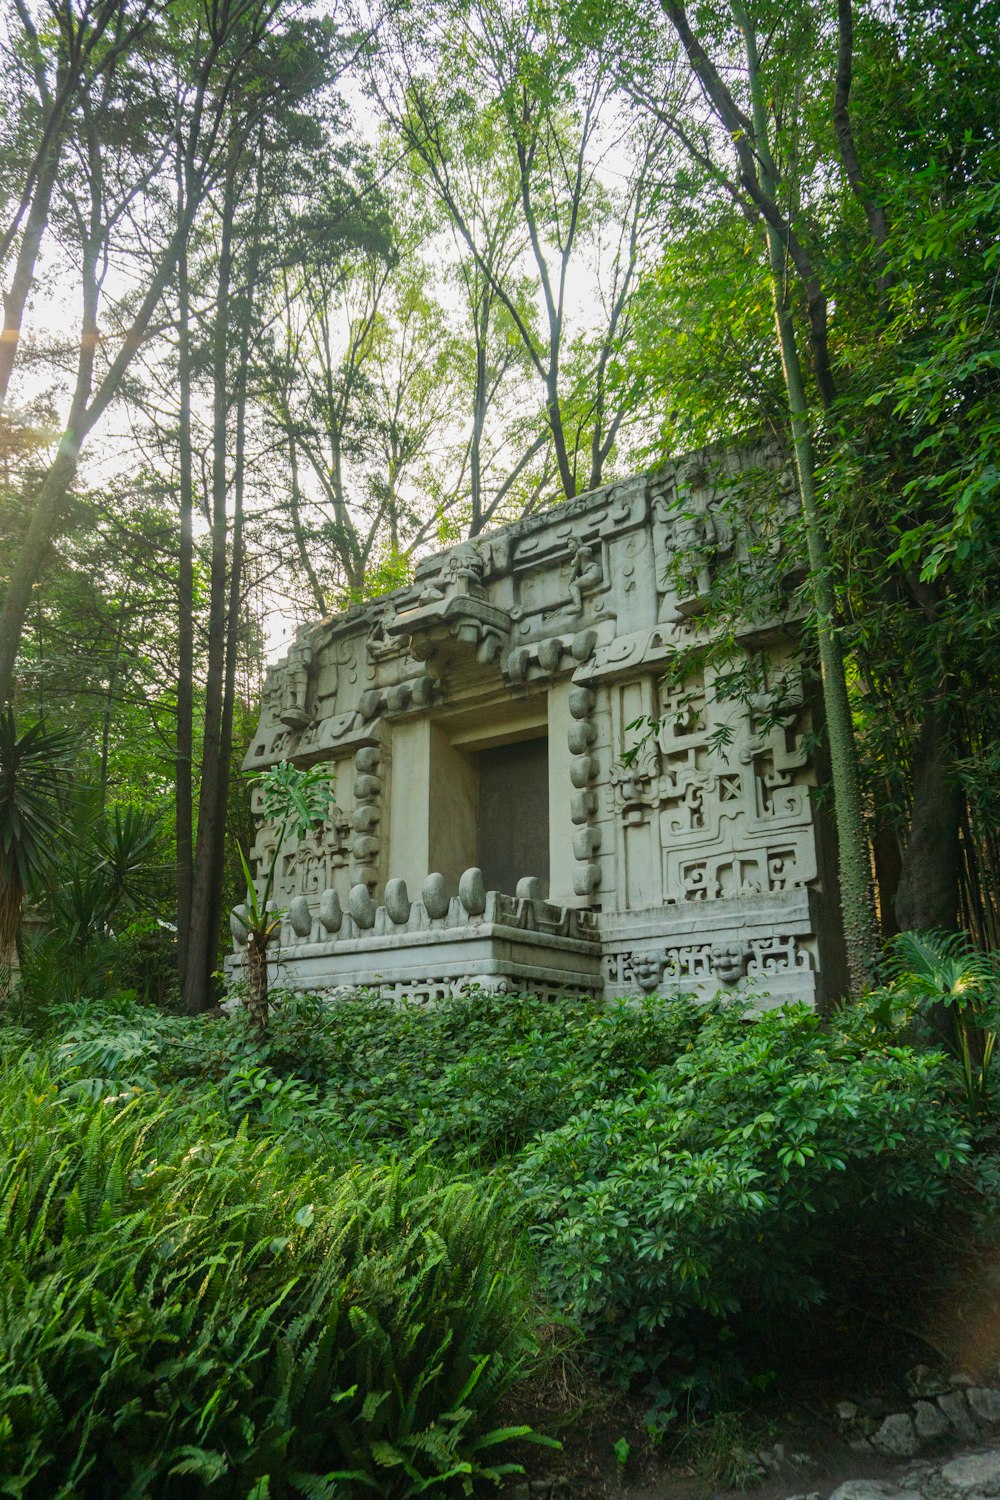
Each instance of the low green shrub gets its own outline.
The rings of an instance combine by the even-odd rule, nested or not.
[[[678,998],[605,1008],[583,1000],[551,1004],[474,992],[428,1009],[398,1006],[361,993],[328,1007],[308,997],[280,996],[263,1039],[244,1017],[190,1021],[129,1002],[71,1006],[38,1044],[65,1095],[95,1100],[136,1087],[146,1091],[170,1089],[247,1142],[277,1135],[306,1171],[325,1170],[332,1152],[379,1172],[387,1162],[419,1156],[446,1177],[479,1182],[488,1197],[501,1180],[533,1241],[545,1295],[553,1312],[577,1322],[593,1362],[622,1386],[644,1386],[662,1406],[732,1402],[760,1372],[752,1362],[768,1328],[828,1297],[882,1303],[885,1267],[902,1243],[908,1266],[920,1261],[943,1204],[967,1184],[962,1074],[952,1060],[917,1045],[902,1045],[894,1023],[823,1021],[799,1007],[747,1020],[739,1008]]]
[[[468,1493],[476,1476],[491,1475],[490,1452],[508,1433],[491,1425],[493,1411],[534,1359],[532,1278],[502,1186],[446,1179],[427,1165],[309,1163],[270,1140],[232,1131],[203,1104],[135,1088],[101,1098],[81,1086],[60,1091],[45,1072],[8,1061],[0,1074],[0,1134],[7,1147],[0,1189],[0,1493],[28,1497],[283,1497],[412,1496],[453,1486]]]
[[[913,1237],[936,1211],[969,1147],[948,1095],[949,1078],[938,1056],[899,1047],[865,1053],[831,1032],[805,1007],[769,1013],[748,1024],[738,1008],[716,1005],[702,1009],[696,1046],[634,1081],[628,1090],[597,1098],[556,1129],[542,1134],[521,1155],[513,1172],[534,1226],[549,1295],[584,1328],[589,1349],[602,1368],[624,1386],[654,1375],[671,1398],[685,1391],[719,1391],[738,1370],[732,1343],[752,1344],[756,1327],[778,1312],[819,1302],[836,1282],[838,1245],[862,1239],[871,1256],[902,1227]]]

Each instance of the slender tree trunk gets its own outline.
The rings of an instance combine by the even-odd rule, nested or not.
[[[240,334],[237,356],[237,390],[234,437],[233,490],[233,517],[226,631],[225,671],[220,736],[217,796],[219,806],[212,856],[216,877],[210,893],[211,903],[210,920],[213,932],[219,932],[224,898],[225,844],[233,747],[237,665],[241,640],[242,597],[245,550],[244,525],[244,495],[246,468],[246,421],[247,379],[260,257],[260,236],[262,213],[263,168],[261,147],[257,169],[256,196],[242,306]],[[263,972],[266,984],[266,954]]]
[[[960,832],[964,800],[960,787],[952,774],[953,754],[946,709],[940,699],[928,704],[916,749],[912,771],[913,797],[909,831],[896,898],[896,915],[900,929],[953,930],[957,922],[960,891]]]
[[[30,523],[5,589],[0,614],[0,707],[10,699],[16,659],[31,593],[54,536],[77,470],[83,441],[111,403],[147,331],[149,323],[174,270],[178,254],[190,225],[191,207],[168,246],[115,357],[91,401],[90,397],[98,338],[97,315],[99,292],[94,273],[99,247],[89,243],[84,250],[84,305],[76,386],[72,408],[54,458],[36,495]]]
[[[573,499],[576,495],[576,480],[569,456],[562,419],[561,405],[558,389],[558,365],[553,363],[550,367],[547,383],[548,397],[546,407],[547,420],[552,435],[554,452],[564,494],[566,499]]]
[[[235,163],[231,160],[224,183],[213,349],[213,445],[209,606],[204,721],[187,961],[183,999],[189,1015],[207,1010],[212,1003],[211,978],[214,967],[218,925],[212,918],[217,909],[215,888],[220,875],[215,853],[220,840],[220,821],[224,827],[223,787],[221,773],[226,654],[228,507],[227,439],[228,435],[228,399],[227,360],[229,341],[233,217],[235,209]]]
[[[178,951],[178,973],[182,994],[186,983],[192,902],[193,856],[193,789],[194,743],[193,718],[194,674],[193,452],[192,447],[190,315],[187,250],[182,248],[178,266],[179,507],[178,594],[178,657],[176,698],[175,801],[176,883]]]
[[[37,495],[28,529],[20,548],[6,587],[0,612],[0,706],[10,699],[16,659],[33,588],[48,553],[67,495],[76,475],[79,460],[80,440],[68,429],[62,436],[56,456],[47,472]]]
[[[290,501],[290,517],[300,563],[306,575],[315,604],[321,618],[328,613],[327,601],[310,556],[301,516],[301,494],[298,463],[298,449],[294,434],[289,429]],[[292,418],[288,417],[289,425]]]
[[[31,204],[25,223],[9,289],[3,293],[4,315],[2,334],[0,338],[0,412],[2,414],[20,342],[23,314],[32,285],[37,258],[49,217],[50,203],[58,165],[60,140],[53,139],[40,165]]]
[[[123,648],[126,606],[134,579],[134,573],[130,572],[126,579],[116,632],[114,654],[109,675],[102,720],[101,753],[99,783],[100,807],[103,814],[107,799],[111,723]]]
[[[764,226],[769,258],[777,335],[789,408],[795,464],[806,533],[836,815],[841,902],[851,990],[856,995],[874,980],[878,943],[871,887],[871,870],[862,807],[853,724],[843,658],[836,626],[837,608],[824,522],[815,486],[815,463],[811,420],[788,290],[788,264],[785,244],[778,230],[765,218]],[[755,33],[740,5],[732,7],[745,39],[755,141],[762,191],[773,197],[774,181],[769,155],[767,114]]]
[[[476,365],[473,407],[473,424],[470,447],[470,480],[472,512],[469,534],[473,538],[481,532],[484,523],[482,485],[482,442],[486,413],[488,377],[487,362],[487,345],[489,326],[488,288],[484,288],[483,297],[474,317],[474,324],[476,339]]]

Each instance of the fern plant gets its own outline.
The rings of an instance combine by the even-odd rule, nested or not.
[[[499,1478],[509,1466],[490,1458],[498,1444],[525,1431],[496,1425],[492,1413],[535,1357],[533,1283],[503,1189],[447,1178],[420,1163],[346,1168],[333,1157],[311,1162],[272,1140],[229,1129],[206,1092],[171,1095],[132,1085],[101,1096],[56,1086],[44,1066],[11,1056],[0,1067],[0,1138],[9,1144],[0,1177],[0,1490],[32,1500],[53,1497],[185,1500],[205,1494],[225,1500],[293,1496],[401,1500],[451,1489],[469,1494],[477,1481]]]
[[[987,1106],[989,1077],[1000,1032],[1000,965],[997,954],[979,952],[964,934],[909,931],[896,936],[889,948],[888,966],[896,991],[919,1010],[961,1066],[968,1110],[972,1119],[981,1116]]]

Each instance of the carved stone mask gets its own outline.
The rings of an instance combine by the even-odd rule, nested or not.
[[[711,955],[714,974],[721,983],[729,985],[735,984],[743,975],[746,962],[749,955],[748,947],[743,943],[713,944]]]
[[[665,960],[661,955],[652,953],[634,955],[632,961],[632,968],[635,979],[641,989],[647,993],[651,993],[660,983]]]

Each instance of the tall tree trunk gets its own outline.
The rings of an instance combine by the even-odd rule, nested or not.
[[[20,645],[24,622],[35,582],[47,556],[63,505],[77,472],[80,444],[75,434],[67,431],[63,435],[55,458],[44,478],[35,500],[31,519],[4,592],[0,621],[0,706],[10,698],[16,659]]]
[[[213,384],[213,445],[209,608],[203,734],[187,960],[183,999],[189,1015],[207,1010],[212,1002],[212,982],[219,924],[212,919],[217,909],[216,886],[221,875],[215,852],[224,833],[224,786],[221,773],[226,655],[228,507],[227,439],[228,435],[228,397],[227,364],[231,302],[233,216],[235,211],[235,160],[229,161],[223,191],[218,279],[212,354]]]
[[[805,524],[835,807],[841,901],[851,992],[858,995],[874,978],[878,944],[852,718],[843,658],[836,628],[836,602],[828,544],[815,485],[815,463],[811,420],[788,290],[788,263],[784,239],[767,218],[763,220],[768,251],[776,325],[789,410],[799,492]],[[773,198],[775,183],[768,144],[768,118],[755,32],[740,4],[732,8],[744,36],[761,190]]]
[[[20,342],[23,314],[31,288],[41,241],[48,223],[52,192],[57,171],[61,138],[53,138],[40,164],[30,208],[25,223],[9,288],[3,294],[4,316],[2,334],[0,338],[0,414],[3,410]]]
[[[142,343],[155,310],[174,271],[177,256],[188,231],[193,210],[189,205],[185,218],[168,245],[118,351],[92,399],[91,394],[95,355],[99,337],[97,318],[99,291],[94,270],[99,247],[86,245],[84,256],[84,307],[75,394],[67,424],[35,499],[31,518],[8,581],[0,611],[0,707],[11,697],[15,664],[32,590],[58,527],[63,509],[77,472],[82,444],[117,394],[127,370]]]
[[[178,266],[179,508],[178,595],[178,653],[176,703],[175,794],[176,884],[178,951],[178,976],[183,994],[186,982],[192,902],[193,857],[193,797],[194,733],[193,728],[194,658],[193,471],[191,393],[190,304],[186,245],[181,252]]]
[[[913,791],[909,833],[902,860],[902,869],[896,895],[896,916],[901,930],[917,929],[954,930],[959,910],[960,847],[959,842],[963,805],[962,790],[951,773],[953,754],[946,709],[940,699],[928,704],[915,753],[912,774]]]
[[[324,617],[328,612],[327,601],[310,556],[301,515],[301,493],[298,462],[298,446],[294,433],[291,429],[291,415],[287,413],[288,428],[290,479],[290,517],[299,560],[308,580],[313,599],[320,617]]]
[[[115,635],[114,653],[109,674],[102,719],[101,751],[99,781],[100,807],[102,814],[106,806],[109,768],[111,723],[123,649],[126,609],[134,578],[134,571],[130,571],[126,579]]]
[[[482,489],[482,441],[485,424],[488,384],[487,347],[489,328],[489,288],[486,284],[480,304],[475,310],[473,322],[476,342],[476,363],[473,406],[473,422],[470,446],[470,481],[472,510],[469,537],[476,537],[484,526],[484,513]]]
[[[212,886],[210,919],[214,933],[219,931],[224,900],[225,850],[233,744],[237,668],[241,638],[242,598],[245,551],[244,522],[244,496],[246,469],[246,424],[247,378],[260,259],[260,233],[262,225],[263,165],[263,143],[260,143],[257,166],[255,201],[247,268],[243,292],[237,358],[237,388],[234,439],[233,484],[233,514],[229,590],[226,625],[225,667],[220,736],[217,794],[219,806],[212,857],[217,876]]]

